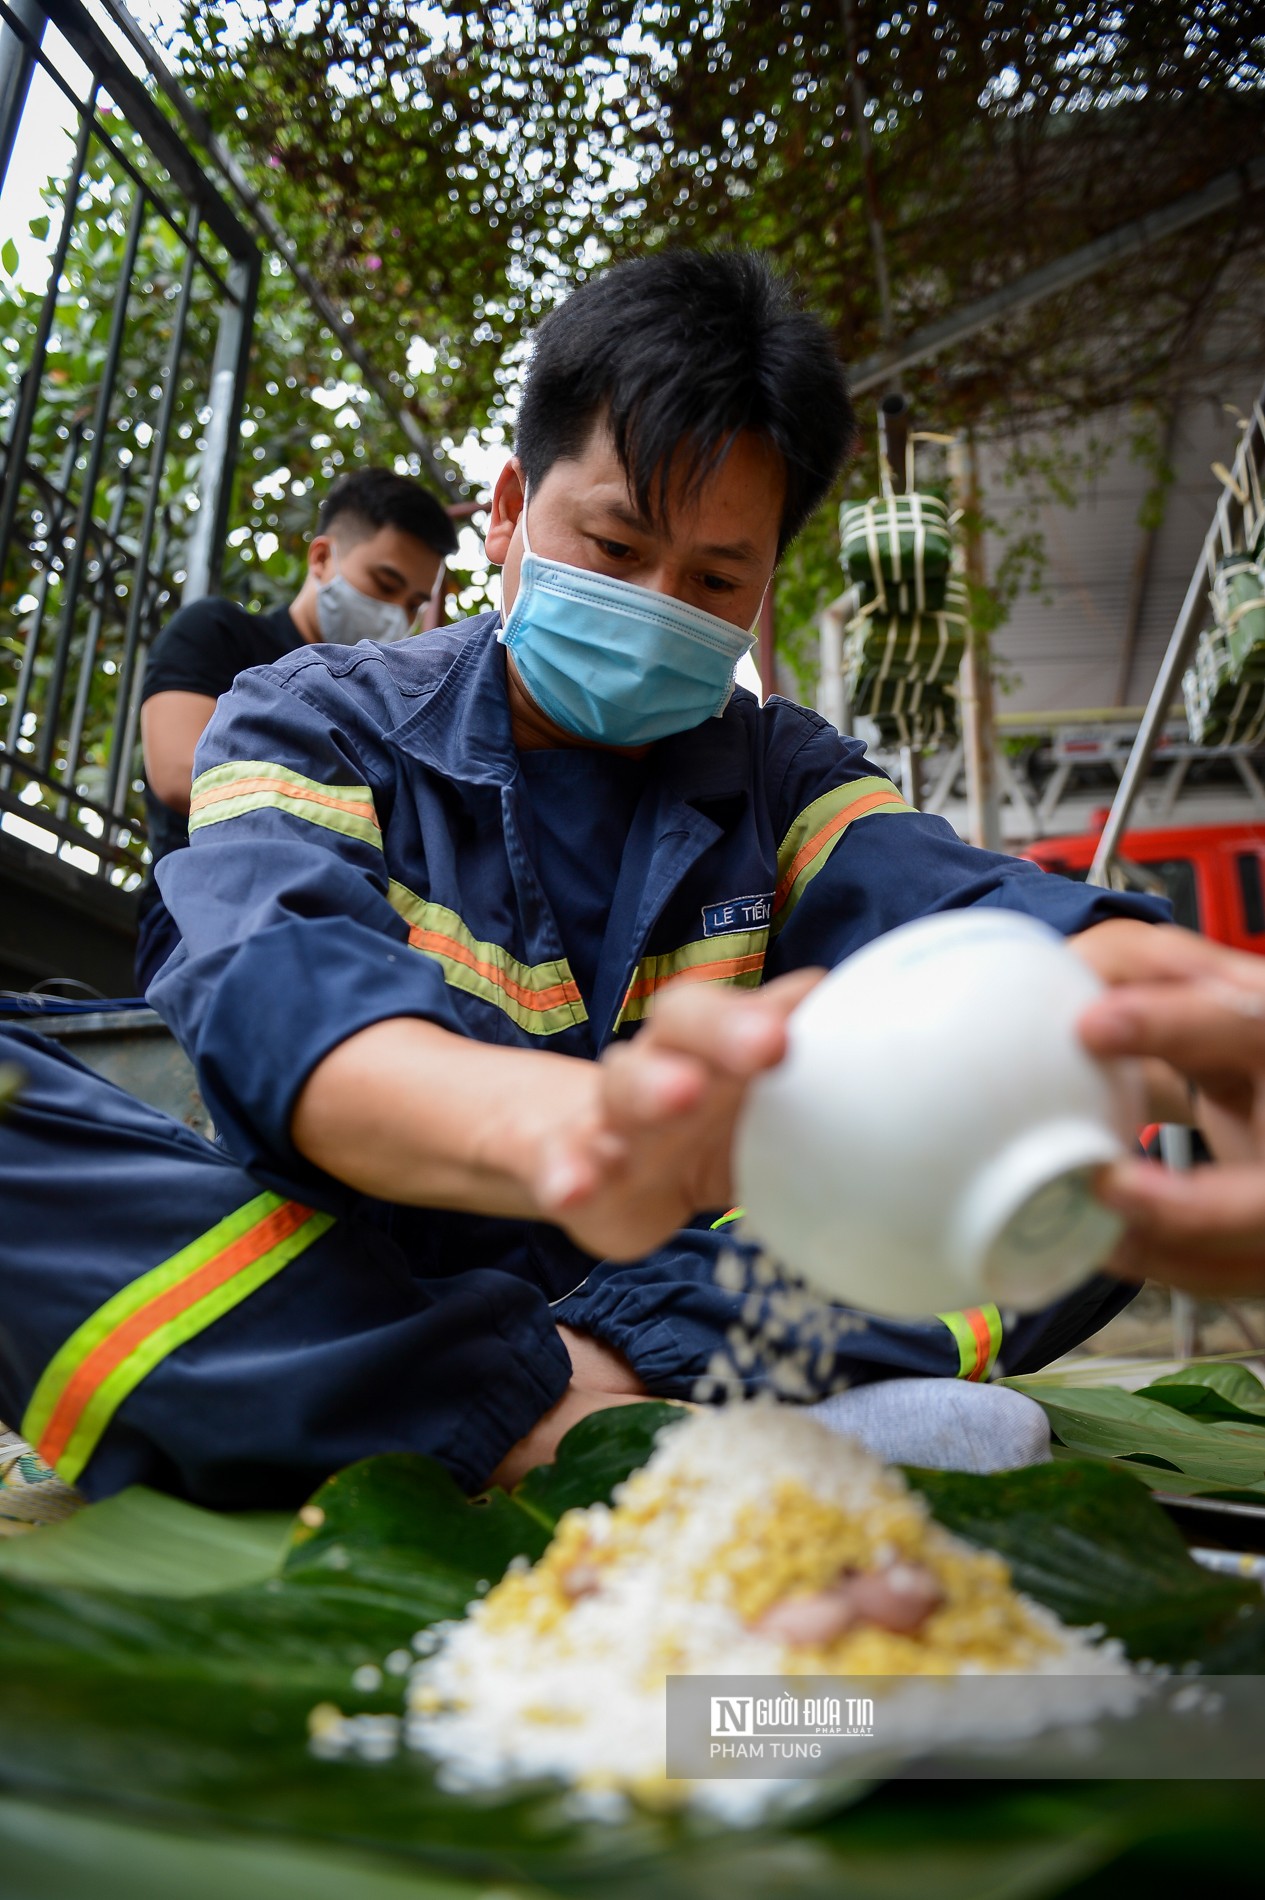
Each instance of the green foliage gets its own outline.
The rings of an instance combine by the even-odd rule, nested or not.
[[[778,665],[788,670],[799,697],[810,700],[818,669],[818,616],[825,605],[842,592],[846,582],[841,571],[837,501],[832,497],[814,516],[783,557],[774,583],[774,609]]]
[[[1161,1376],[1139,1392],[1139,1397],[1156,1399],[1189,1414],[1209,1419],[1240,1419],[1250,1423],[1265,1422],[1265,1388],[1258,1377],[1245,1366],[1231,1363],[1189,1365]]]
[[[787,0],[746,8],[711,0],[574,0],[559,8],[502,0],[476,8],[455,0],[420,14],[404,0],[318,0],[299,9],[254,0],[228,17],[213,0],[188,0],[174,52],[217,127],[248,151],[268,201],[381,361],[398,367],[412,335],[425,337],[437,364],[432,388],[401,387],[434,435],[503,428],[511,418],[524,328],[605,259],[676,243],[749,244],[770,250],[830,322],[846,361],[879,352],[889,331],[878,299],[845,13],[838,0]],[[892,333],[902,335],[1238,164],[1257,141],[1262,54],[1249,12],[1185,0],[1125,11],[1090,0],[966,7],[855,0],[856,56],[874,154],[870,178],[893,287]],[[1200,226],[986,331],[960,352],[912,370],[905,381],[920,422],[1005,439],[1032,425],[1090,416],[1125,399],[1162,404],[1189,381],[1207,327],[1244,311],[1259,355],[1259,301],[1245,295],[1257,228],[1251,211]],[[815,616],[838,589],[825,516],[787,559],[776,590],[779,641],[802,690],[815,675]],[[999,625],[1017,594],[1042,583],[1045,554],[1031,528],[1011,529],[980,622]],[[1033,472],[1047,495],[1066,485],[1053,467]]]
[[[1265,1388],[1246,1367],[1224,1366],[1185,1368],[1133,1394],[1113,1387],[1074,1387],[1041,1377],[1005,1380],[1042,1404],[1059,1441],[1072,1453],[1111,1461],[1154,1488],[1185,1494],[1227,1491],[1265,1497]]]
[[[402,1867],[387,1857],[321,1843],[268,1839],[247,1832],[231,1833],[222,1828],[154,1827],[113,1814],[0,1796],[0,1858],[4,1863],[6,1900],[170,1900],[176,1893],[184,1900],[298,1900],[462,1900],[488,1900],[484,1881]],[[532,1900],[526,1889],[500,1888],[501,1900]]]
[[[133,576],[173,346],[173,327],[187,250],[179,233],[153,212],[144,221],[131,286],[122,285],[136,188],[114,154],[94,143],[63,275],[35,420],[16,540],[28,556],[11,558],[0,599],[13,631],[0,640],[0,725],[6,724],[24,655],[39,623],[34,681],[18,749],[34,755],[50,726],[56,734],[52,772],[62,778],[72,699],[85,659],[90,681],[84,735],[72,785],[87,798],[105,800],[120,728],[133,742],[123,777],[134,827],[120,841],[141,853],[140,746],[122,703],[124,649],[135,589]],[[275,257],[263,262],[220,588],[232,598],[267,609],[289,600],[300,585],[319,496],[338,473],[371,460],[417,472],[417,456]],[[158,474],[158,529],[150,548],[151,578],[139,610],[142,641],[151,640],[179,603],[205,448],[206,402],[222,304],[210,269],[223,273],[228,260],[204,227],[201,241],[207,268],[199,268],[179,362],[169,451]],[[13,279],[0,282],[0,419],[13,414],[20,374],[34,347],[45,290]],[[53,649],[62,623],[63,584],[79,508],[89,509],[86,585],[73,626],[70,672],[56,708],[48,704]],[[117,383],[105,422],[99,474],[92,497],[83,494],[116,302],[127,296]],[[153,167],[136,135],[106,119],[128,161]],[[32,782],[26,789],[33,818],[58,804],[57,794]],[[71,506],[61,509],[43,478],[68,486]],[[44,197],[59,217],[61,180],[50,180]],[[32,235],[48,237],[49,216],[31,221]],[[105,530],[117,519],[117,540],[111,545]]]
[[[327,290],[354,312],[358,334],[381,364],[398,371],[414,338],[423,338],[436,367],[424,390],[410,370],[400,392],[434,437],[502,419],[521,333],[619,240],[637,209],[638,182],[655,163],[648,100],[657,54],[637,49],[637,0],[553,9],[500,0],[478,7],[456,4],[419,12],[405,0],[379,0],[369,7],[330,0],[290,11],[249,0],[227,22],[215,6],[189,0],[177,45],[182,71],[217,126],[251,154],[271,208]]]
[[[1262,58],[1250,11],[1185,0],[1125,11],[1086,0],[962,7],[854,0],[855,48],[839,0],[784,0],[748,9],[713,0],[492,0],[417,8],[408,0],[186,1],[171,55],[213,126],[425,433],[451,451],[472,437],[493,448],[508,439],[527,330],[573,284],[611,258],[686,241],[766,247],[829,320],[845,360],[862,360],[902,334],[1229,169],[1256,145]],[[1006,443],[1030,426],[1092,416],[1126,398],[1141,405],[1135,448],[1153,475],[1143,515],[1158,521],[1171,472],[1160,419],[1197,372],[1203,340],[1215,331],[1222,356],[1260,352],[1259,298],[1246,294],[1258,232],[1255,200],[1003,322],[905,378],[918,421]],[[410,465],[409,444],[315,317],[279,259],[266,261],[223,590],[252,604],[275,605],[297,586],[317,492],[337,471],[365,458]],[[94,147],[87,217],[75,236],[33,460],[54,472],[76,424],[88,426],[124,241],[127,191],[117,164]],[[127,338],[131,414],[114,416],[96,517],[106,519],[124,454],[133,457],[123,539],[135,528],[147,461],[137,427],[152,426],[182,253],[172,233],[151,222]],[[177,600],[215,328],[215,300],[204,283],[193,307],[177,406],[176,451],[162,488],[167,550],[143,612],[151,631]],[[831,505],[790,553],[776,584],[779,643],[805,697],[815,674],[816,615],[838,589]],[[106,575],[104,624],[79,787],[91,797],[108,781],[124,609]],[[1030,518],[1009,519],[997,568],[972,605],[984,631],[1000,624],[1014,598],[1043,584],[1045,554]],[[0,329],[19,365],[36,321],[38,295],[0,281]],[[1037,498],[1079,491],[1086,471],[1055,454],[1013,472]],[[880,307],[866,207],[879,219],[893,292],[890,317]],[[1,608],[39,597],[36,572],[11,573]],[[0,642],[0,695],[24,642],[23,626]],[[128,159],[159,186],[159,168],[118,128]],[[860,81],[874,157],[866,168],[853,80]],[[477,575],[458,590],[463,611],[484,604]],[[28,498],[36,557],[43,521]],[[0,357],[0,400],[14,389]],[[60,582],[46,579],[53,623]]]

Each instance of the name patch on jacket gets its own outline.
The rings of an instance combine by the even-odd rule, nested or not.
[[[768,925],[771,918],[773,892],[734,898],[704,907],[702,912],[704,936],[711,937],[757,929]]]

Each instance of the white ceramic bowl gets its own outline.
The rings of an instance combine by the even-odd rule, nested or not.
[[[751,1089],[739,1126],[735,1157],[737,1186],[750,1233],[834,1300],[893,1317],[920,1317],[987,1301],[1030,1311],[1076,1285],[1110,1253],[1121,1224],[1089,1191],[1094,1168],[1122,1154],[1140,1119],[1140,1093],[1133,1065],[1098,1063],[1081,1046],[1074,1025],[1102,985],[1056,933],[1025,915],[975,907],[924,918],[877,939],[832,971],[793,1014],[788,1056]]]

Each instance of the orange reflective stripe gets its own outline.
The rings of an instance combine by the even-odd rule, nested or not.
[[[660,974],[637,978],[630,985],[625,997],[625,1009],[629,1003],[641,1000],[669,982],[714,981],[732,981],[741,976],[762,970],[765,953],[761,950],[736,957],[717,959],[711,962],[685,966]]]
[[[965,1309],[963,1315],[971,1331],[975,1344],[975,1356],[971,1369],[966,1375],[968,1379],[977,1380],[982,1377],[988,1366],[992,1352],[992,1338],[987,1318],[981,1308]]]
[[[569,978],[546,988],[532,989],[525,986],[494,964],[478,958],[468,946],[457,938],[417,925],[410,925],[407,939],[413,948],[456,961],[499,990],[523,1008],[542,1013],[562,1005],[583,1006],[577,983]]]
[[[645,1019],[656,991],[671,982],[722,982],[748,988],[760,986],[768,941],[768,925],[755,930],[729,932],[696,940],[664,953],[641,958],[637,965],[624,996],[615,1027]]]
[[[245,1204],[173,1256],[125,1287],[85,1320],[54,1358],[39,1381],[23,1419],[23,1435],[65,1481],[73,1483],[87,1463],[121,1403],[162,1359],[248,1297],[333,1225],[333,1217],[266,1192]]]
[[[905,802],[893,785],[885,790],[879,790],[835,813],[797,852],[779,882],[774,895],[773,907],[776,912],[783,905],[800,873],[825,844],[856,819],[874,810],[893,807],[907,809]]]
[[[217,803],[257,793],[271,793],[345,812],[380,828],[373,801],[350,800],[338,797],[311,786],[299,784],[292,779],[257,776],[209,787],[191,799],[191,812],[201,812]]]
[[[715,1231],[744,1217],[746,1210],[740,1206],[736,1206],[725,1213],[711,1224],[711,1231]]]
[[[546,1038],[588,1021],[583,999],[565,958],[547,959],[535,965],[518,960],[499,944],[475,937],[458,913],[437,902],[419,896],[393,878],[388,885],[388,900],[407,925],[409,947],[435,960],[446,983],[497,1008],[530,1035]]]
[[[280,764],[265,760],[232,760],[199,774],[192,784],[189,817],[190,834],[244,817],[277,814],[300,820],[382,851],[382,836],[371,789],[366,783],[337,784],[311,779]]]
[[[959,1367],[956,1377],[978,1382],[990,1374],[1002,1344],[1003,1330],[1000,1314],[996,1306],[991,1304],[936,1315],[952,1334],[959,1351]]]
[[[779,846],[777,857],[777,884],[772,902],[771,933],[775,937],[786,926],[814,878],[824,869],[852,822],[870,815],[910,814],[912,810],[888,778],[875,774],[851,780],[819,796],[798,814]]]

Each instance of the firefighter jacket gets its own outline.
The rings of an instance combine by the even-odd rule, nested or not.
[[[497,1388],[468,1412],[459,1475],[476,1483],[542,1412],[539,1367],[553,1351],[555,1319],[592,1333],[625,1354],[652,1390],[686,1397],[724,1339],[736,1302],[714,1282],[714,1210],[642,1263],[594,1263],[551,1226],[367,1203],[299,1155],[289,1134],[295,1099],[312,1069],[342,1041],[381,1019],[416,1016],[478,1041],[595,1059],[612,1039],[635,1034],[660,987],[677,977],[749,987],[801,966],[834,965],[883,931],[931,912],[979,903],[1026,911],[1068,935],[1111,916],[1163,917],[1156,900],[1095,890],[961,843],[945,820],[915,812],[859,745],[798,704],[736,690],[723,714],[652,747],[630,792],[627,759],[591,755],[580,835],[600,835],[607,765],[611,801],[622,801],[623,855],[594,867],[555,853],[543,878],[540,827],[513,739],[495,615],[391,646],[307,647],[236,679],[198,747],[188,849],[163,861],[158,880],[183,940],[148,993],[194,1061],[225,1152],[256,1181],[337,1217],[376,1221],[431,1291],[478,1272],[481,1300],[463,1304],[459,1355],[475,1387],[485,1358]],[[980,1376],[997,1355],[992,1316],[909,1325],[872,1321],[847,1339],[853,1379],[900,1371]],[[1047,1331],[1028,1321],[1027,1363],[1064,1349],[1129,1296],[1113,1287],[1060,1306]],[[507,1352],[495,1287],[515,1319]],[[524,1281],[536,1320],[523,1325]],[[881,1089],[882,1076],[863,1076],[858,1089]]]

